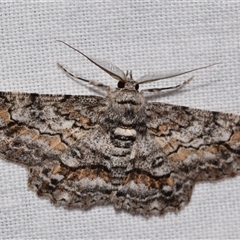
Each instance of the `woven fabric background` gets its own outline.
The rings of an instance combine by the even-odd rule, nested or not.
[[[100,58],[110,60],[123,70],[132,69],[136,79],[145,73],[163,70],[186,70],[218,62],[222,64],[193,73],[194,80],[179,91],[168,93],[161,93],[148,96],[149,100],[165,102],[210,110],[236,113],[240,113],[240,1],[176,1],[76,1],[45,3],[38,1],[21,4],[1,1],[0,9],[0,91],[12,91],[67,94],[100,94],[104,97],[105,93],[85,84],[79,84],[69,79],[56,65],[57,60],[73,72],[85,77],[103,82],[115,88],[117,82],[71,49],[56,41],[58,39],[63,40],[87,54]],[[0,165],[0,238],[31,239],[169,239],[177,238],[186,239],[203,238],[214,239],[240,238],[240,177],[233,178],[218,182],[196,184],[191,201],[179,214],[168,213],[163,217],[156,216],[146,219],[141,216],[133,216],[124,211],[116,212],[112,206],[98,206],[88,211],[70,210],[54,207],[48,200],[38,198],[35,193],[27,188],[27,172],[23,167],[1,160]],[[191,74],[174,79],[156,82],[143,87],[172,86],[188,78]]]

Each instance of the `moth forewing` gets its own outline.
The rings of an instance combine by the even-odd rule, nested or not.
[[[73,48],[120,82],[119,87],[111,91],[106,85],[78,77],[70,73],[59,64],[62,69],[70,76],[97,86],[106,87],[109,91],[107,98],[92,96],[52,95],[22,93],[0,92],[0,155],[7,160],[22,164],[29,170],[28,182],[30,187],[36,191],[40,196],[47,196],[53,203],[67,207],[77,207],[84,209],[100,204],[112,203],[116,209],[123,209],[146,216],[153,214],[163,214],[169,211],[177,211],[189,202],[195,183],[199,181],[216,180],[239,174],[240,164],[240,115],[214,112],[161,103],[148,103],[141,92],[137,90],[138,82],[133,80],[131,72],[125,75],[123,71],[111,64],[88,57],[81,52]],[[140,84],[147,83],[180,75],[208,67],[208,66],[176,74],[150,76],[146,75],[140,79]],[[174,89],[181,87],[192,79],[191,78],[179,85],[167,88]],[[166,90],[166,88],[158,88],[147,91]]]

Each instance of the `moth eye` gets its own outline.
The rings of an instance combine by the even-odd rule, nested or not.
[[[118,88],[124,88],[125,84],[125,82],[119,81],[118,84]]]
[[[136,84],[135,86],[135,90],[138,90],[139,88],[139,84]]]

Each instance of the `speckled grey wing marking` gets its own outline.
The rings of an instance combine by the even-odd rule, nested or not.
[[[164,153],[179,172],[194,181],[216,180],[235,175],[240,173],[240,116],[238,115],[217,112],[213,112],[179,106],[157,103],[149,103],[147,109],[151,114],[147,123],[148,129],[152,132]]]
[[[148,117],[146,123],[148,130],[146,136],[142,137],[140,141],[133,146],[138,153],[135,159],[134,169],[128,172],[122,186],[117,195],[118,199],[116,204],[131,211],[146,214],[158,213],[162,214],[170,210],[176,211],[185,205],[190,201],[193,187],[197,181],[203,181],[216,180],[234,176],[240,173],[240,116],[238,115],[207,111],[160,103],[146,103],[146,113]]]
[[[128,210],[133,213],[140,213],[144,215],[149,215],[154,213],[163,214],[168,211],[177,211],[189,202],[194,184],[198,181],[215,180],[240,174],[240,115],[212,112],[161,103],[148,103],[142,94],[147,91],[160,91],[172,89],[177,89],[190,81],[192,77],[178,85],[165,88],[146,89],[138,91],[139,85],[181,75],[211,66],[211,65],[183,72],[172,74],[145,75],[137,81],[133,80],[131,71],[125,74],[122,70],[108,62],[91,58],[74,48],[70,46],[103,70],[119,81],[118,88],[111,90],[109,86],[73,75],[60,64],[57,65],[71,77],[97,86],[106,88],[107,92],[106,98],[94,96],[71,96],[4,93],[0,91],[0,153],[5,159],[25,165],[29,170],[29,185],[40,195],[48,196],[53,202],[64,206],[86,208],[96,204],[114,203],[115,208]]]
[[[72,145],[80,138],[96,126],[97,120],[97,115],[103,99],[100,97],[59,95],[44,95],[21,93],[14,93],[0,92],[0,151],[6,159],[26,165],[34,165],[51,156],[59,157],[60,154]]]
[[[44,95],[22,93],[14,93],[0,92],[0,155],[6,159],[26,166],[29,170],[29,185],[36,190],[39,195],[47,195],[55,202],[68,201],[71,206],[71,199],[66,200],[68,192],[72,197],[75,204],[78,200],[76,196],[78,190],[79,181],[84,177],[86,182],[89,176],[102,176],[102,179],[106,178],[103,171],[95,167],[99,165],[99,158],[94,160],[95,166],[89,166],[84,154],[87,150],[81,153],[83,157],[75,155],[76,159],[65,159],[62,154],[70,149],[74,149],[74,145],[87,134],[92,137],[92,133],[97,127],[98,114],[105,103],[104,98],[93,96]],[[77,158],[85,165],[78,172],[74,167]],[[87,193],[82,195],[82,204],[84,207],[84,196],[91,203],[91,196]],[[88,150],[89,158],[93,154]],[[96,198],[98,194],[97,192],[92,197]],[[92,185],[95,185],[93,180]]]

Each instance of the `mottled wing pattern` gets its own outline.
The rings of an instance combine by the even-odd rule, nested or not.
[[[27,165],[34,165],[44,160],[53,156],[59,157],[65,150],[73,145],[76,141],[87,133],[90,129],[95,127],[97,119],[97,113],[101,105],[102,98],[100,97],[57,95],[43,95],[23,93],[12,93],[0,92],[0,152],[6,159]]]
[[[132,150],[135,154],[134,163],[134,167],[128,171],[121,187],[116,195],[117,200],[115,204],[116,207],[128,209],[132,212],[140,213],[147,215],[155,213],[159,214],[163,214],[168,211],[177,211],[187,204],[190,200],[193,187],[197,181],[215,180],[224,178],[234,176],[240,173],[240,116],[236,115],[216,112],[212,112],[179,106],[160,103],[146,103],[146,112],[147,118],[146,122],[148,130],[145,135],[136,140]]]
[[[147,111],[151,112],[147,125],[149,129],[155,137],[160,147],[169,160],[172,166],[188,178],[194,181],[198,181],[217,180],[225,177],[234,176],[240,173],[240,116],[238,115],[217,112],[213,112],[180,106],[158,103],[148,103],[147,107]]]
[[[86,183],[87,179],[94,180],[90,183],[93,185],[98,181],[90,178],[100,175],[102,179],[108,179],[100,169],[95,167],[99,165],[97,157],[95,161],[95,166],[90,167],[84,158],[84,153],[94,157],[91,148],[82,152],[82,157],[76,154],[74,159],[69,159],[64,157],[68,151],[73,151],[80,140],[86,135],[93,136],[92,133],[97,127],[98,114],[105,103],[105,99],[95,96],[46,95],[31,94],[25,93],[14,93],[0,92],[0,155],[6,159],[24,165],[29,168],[29,185],[36,190],[39,195],[48,195],[54,202],[67,200],[70,206],[73,201],[76,204],[78,200],[75,194],[79,189],[79,183],[82,178]],[[76,161],[81,161],[84,167],[76,169]],[[67,192],[72,196],[72,200],[66,198]],[[85,190],[91,188],[91,186],[86,186]],[[84,194],[80,197],[84,198]]]
[[[125,73],[114,65],[108,62],[89,57],[64,42],[60,41],[84,56],[97,66],[119,81],[117,89],[112,90],[104,84],[78,77],[69,72],[60,64],[57,65],[71,77],[93,85],[106,88],[108,97],[104,98],[93,96],[47,95],[20,93],[10,93],[0,92],[0,156],[6,159],[26,166],[29,171],[29,186],[35,190],[39,195],[48,196],[54,203],[68,207],[74,207],[87,208],[96,204],[102,204],[113,203],[116,209],[126,209],[133,213],[139,213],[149,215],[153,213],[162,214],[170,210],[176,211],[189,202],[194,185],[197,181],[214,180],[236,175],[240,173],[240,115],[227,114],[200,110],[160,103],[148,103],[142,93],[178,88],[189,82],[192,78],[174,87],[138,90],[139,85],[177,76],[205,68],[201,67],[193,70],[171,74],[145,75],[136,82],[132,77],[132,71]]]
[[[194,185],[197,181],[214,180],[239,174],[240,170],[240,116],[232,114],[219,113],[160,103],[148,103],[136,92],[117,91],[112,99],[93,96],[68,96],[8,93],[0,93],[0,153],[5,159],[28,166],[29,172],[29,185],[40,195],[48,196],[55,203],[69,207],[87,208],[93,205],[112,202],[116,208],[123,208],[135,213],[147,215],[154,213],[162,214],[170,210],[176,211],[189,202]]]
[[[77,141],[60,156],[60,160],[49,160],[47,161],[39,167],[32,167],[30,170],[30,177],[29,181],[30,185],[37,189],[38,194],[48,196],[56,204],[68,207],[77,207],[85,209],[97,204],[106,204],[111,202],[111,195],[116,189],[112,183],[110,155],[111,153],[111,147],[108,135],[98,126],[90,131]]]

